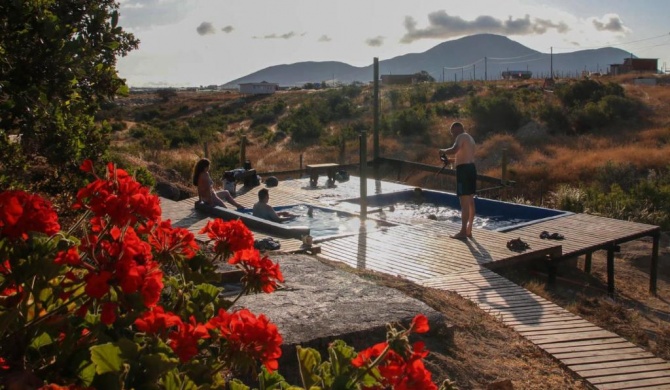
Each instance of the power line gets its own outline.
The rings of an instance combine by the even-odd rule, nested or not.
[[[474,62],[467,65],[458,66],[454,67],[443,67],[443,69],[452,70],[471,67],[476,64],[481,62],[484,61],[484,58],[480,58],[480,59]]]
[[[619,42],[611,43],[609,42],[603,45],[598,46],[582,47],[558,47],[554,46],[554,49],[569,50],[578,50],[597,49],[614,46],[618,46],[631,44],[649,40],[656,39],[663,37],[666,37],[670,34],[663,34],[656,36],[632,41],[624,42]]]

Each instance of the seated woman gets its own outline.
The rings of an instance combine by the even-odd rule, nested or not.
[[[269,204],[269,191],[266,189],[261,189],[258,193],[259,201],[254,204],[252,214],[253,216],[279,223],[287,221],[293,219],[297,217],[297,215],[291,213],[285,212],[281,212],[277,213]]]
[[[213,188],[213,181],[209,173],[210,162],[207,158],[200,159],[195,165],[193,172],[193,184],[197,187],[199,199],[210,206],[220,206],[226,208],[225,203],[221,198],[222,196],[230,203],[239,209],[245,208],[233,198],[229,191],[224,190],[217,193]]]

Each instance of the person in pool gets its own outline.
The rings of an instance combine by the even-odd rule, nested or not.
[[[254,204],[252,212],[253,216],[279,223],[291,220],[297,217],[297,215],[287,212],[276,212],[273,207],[269,205],[269,199],[270,197],[268,189],[264,188],[258,192],[259,201]]]

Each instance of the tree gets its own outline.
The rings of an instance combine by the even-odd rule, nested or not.
[[[87,158],[98,159],[107,150],[109,127],[95,124],[94,115],[102,102],[112,99],[117,94],[127,93],[125,82],[117,74],[115,66],[118,56],[123,56],[137,47],[139,41],[118,26],[118,4],[113,0],[24,0],[0,2],[0,166],[18,175],[35,155],[42,155],[55,167],[76,167],[75,162]],[[21,134],[20,144],[9,144],[10,134]]]

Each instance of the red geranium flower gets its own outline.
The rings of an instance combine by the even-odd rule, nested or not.
[[[109,162],[107,179],[99,178],[77,192],[77,200],[72,207],[76,209],[82,208],[89,209],[98,217],[108,217],[110,222],[119,227],[124,227],[128,225],[133,225],[138,222],[143,223],[160,219],[161,211],[158,197],[150,193],[148,188],[143,186],[132,178],[124,169],[116,169],[113,164]]]
[[[416,333],[425,333],[429,331],[429,327],[428,320],[426,316],[422,314],[419,314],[414,317],[410,326],[410,328]]]
[[[207,325],[208,329],[216,329],[226,341],[226,348],[224,353],[233,366],[243,370],[252,367],[255,360],[261,361],[270,373],[279,368],[277,360],[281,355],[281,348],[282,338],[275,324],[271,323],[267,317],[262,314],[257,317],[246,308],[233,313],[229,313],[221,309],[216,317],[211,318]]]
[[[46,234],[52,236],[60,231],[60,227],[57,214],[53,209],[51,203],[36,195],[29,194],[23,191],[7,191],[0,193],[0,237],[8,237],[12,239],[16,239],[20,238],[24,240],[28,238],[28,232],[37,232]]]
[[[251,292],[257,292],[262,291],[266,293],[272,293],[278,286],[277,282],[284,282],[283,276],[277,263],[273,263],[269,258],[265,256],[261,258],[260,253],[257,249],[248,249],[235,252],[234,256],[229,259],[229,264],[238,265],[245,273],[242,279]]]
[[[189,259],[195,256],[196,252],[199,248],[195,240],[195,236],[185,228],[172,228],[170,219],[159,223],[151,233],[149,237],[149,242],[157,253],[157,256],[163,256],[175,253],[180,253]]]
[[[253,235],[243,222],[239,220],[228,221],[224,221],[220,219],[215,219],[208,222],[206,226],[199,231],[200,235],[206,233],[210,239],[214,241],[214,249],[216,253],[220,255],[225,254],[229,254],[241,250],[253,248],[254,242]]]
[[[118,304],[111,302],[105,302],[102,306],[101,318],[101,322],[107,325],[110,325],[114,323],[116,319],[116,312]]]
[[[82,263],[78,250],[74,246],[66,251],[59,251],[55,258],[54,262],[59,265],[66,265],[77,266]]]
[[[190,318],[190,323],[185,323],[181,322],[177,325],[178,329],[174,332],[171,332],[169,336],[170,340],[169,345],[182,362],[187,362],[198,353],[198,342],[202,339],[209,338],[209,334],[204,324],[198,324],[192,315]]]
[[[152,309],[145,312],[136,319],[134,323],[138,330],[146,333],[155,334],[161,333],[174,326],[182,324],[182,321],[180,317],[170,312],[165,312],[163,307],[159,306],[154,306]]]
[[[86,294],[92,298],[100,299],[108,293],[110,289],[109,281],[112,277],[112,273],[108,271],[103,271],[99,273],[89,273],[85,278],[86,285],[85,286],[85,290]]]

